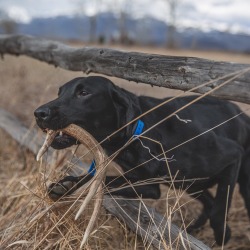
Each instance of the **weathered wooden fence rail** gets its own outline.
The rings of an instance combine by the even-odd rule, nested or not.
[[[206,86],[199,88],[194,92],[203,93],[208,92],[220,84],[221,81],[215,80],[225,75],[245,69],[250,67],[250,65],[226,62],[221,62],[191,57],[180,57],[157,55],[133,52],[127,52],[110,49],[96,48],[89,47],[83,48],[74,48],[57,42],[45,40],[28,36],[12,36],[0,35],[0,54],[27,55],[65,69],[75,71],[82,71],[86,73],[92,72],[121,78],[132,81],[146,83],[153,85],[182,90],[189,90],[205,82],[214,81]],[[212,95],[222,98],[246,103],[250,104],[250,74],[249,72],[233,80],[233,81],[222,88],[212,93]]]

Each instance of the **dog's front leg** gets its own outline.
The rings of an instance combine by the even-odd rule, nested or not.
[[[195,195],[191,194],[197,192],[197,190],[191,190],[193,189],[187,191],[190,193],[190,196],[200,201],[203,205],[203,210],[201,214],[199,216],[192,224],[188,226],[187,231],[190,232],[194,231],[194,230],[198,229],[204,225],[206,225],[205,224],[209,218],[210,213],[214,203],[214,199],[213,197],[208,190],[203,190],[203,192]]]
[[[160,197],[160,189],[159,184],[147,184],[147,180],[138,180],[140,179],[133,177],[129,176],[125,175],[117,177],[118,176],[107,176],[106,179],[106,187],[108,188],[108,192],[113,195],[122,196],[130,198],[137,198],[139,197],[144,198],[159,199]]]
[[[218,186],[213,206],[210,215],[210,224],[214,231],[215,239],[218,245],[222,245],[227,243],[231,236],[231,231],[226,221],[228,211],[230,207],[232,198],[233,191],[238,177],[238,172],[240,161],[241,160],[236,158],[235,161],[221,172],[219,181],[218,182]]]
[[[73,177],[75,176],[67,176],[65,177],[61,180],[55,183],[52,183],[48,188],[48,196],[53,200],[57,200],[64,196],[72,194],[72,193],[85,184],[89,181],[91,180],[92,176],[89,174],[81,176]]]
[[[144,184],[145,180],[141,181],[136,178],[132,178],[128,176],[124,175],[125,176],[107,176],[105,181],[105,185],[108,189],[107,194],[122,196],[131,198],[135,198],[139,197],[146,198],[158,199],[160,196],[160,191],[159,184]],[[67,176],[58,182],[56,183],[52,183],[48,188],[48,196],[53,200],[57,200],[60,198],[71,194],[86,183],[91,180],[92,176],[90,174],[76,177],[72,176]]]

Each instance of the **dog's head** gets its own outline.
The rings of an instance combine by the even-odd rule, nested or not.
[[[42,130],[46,131],[47,129],[59,131],[71,124],[75,124],[82,127],[94,136],[99,141],[103,139],[117,129],[127,122],[132,118],[130,112],[128,111],[131,104],[127,92],[117,87],[109,80],[103,77],[96,77],[86,77],[76,78],[66,83],[59,89],[58,98],[50,102],[39,107],[34,113],[38,125]],[[57,149],[63,149],[77,143],[75,139],[62,133],[58,133],[51,146]]]

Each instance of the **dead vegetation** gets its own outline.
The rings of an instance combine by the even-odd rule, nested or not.
[[[89,213],[83,215],[76,224],[74,217],[79,208],[79,203],[65,215],[75,196],[70,197],[58,206],[47,198],[44,175],[50,166],[50,181],[58,180],[59,168],[55,165],[45,164],[45,167],[36,162],[34,155],[19,146],[6,134],[0,129],[0,248],[6,244],[14,244],[8,249],[78,249],[84,232],[93,208],[89,206]],[[1,95],[0,106],[15,114],[28,126],[34,126],[33,111],[39,105],[55,97],[58,87],[66,81],[78,76],[82,76],[82,72],[76,73],[56,68],[26,57],[17,58],[5,55],[5,60],[0,62],[0,91]],[[110,216],[102,209],[97,228],[86,245],[86,249],[152,249],[146,243],[126,228],[125,224]],[[229,217],[229,224],[233,233],[231,240],[223,249],[250,249],[250,225],[244,205],[237,188],[236,188]],[[180,196],[181,214],[179,208],[172,216],[172,220],[181,227],[183,218],[186,224],[196,218],[201,209],[200,203],[192,200],[186,195],[180,192],[178,196]],[[149,94],[161,97],[174,94],[177,92],[154,87],[145,86],[141,84],[137,85],[116,79],[120,86],[132,89],[135,93]],[[175,205],[174,192],[162,186],[162,199],[155,201],[147,201],[145,202],[167,216],[166,212]],[[207,225],[194,235],[209,246],[214,247],[214,240],[211,228]],[[215,247],[212,249],[221,249],[221,247]]]

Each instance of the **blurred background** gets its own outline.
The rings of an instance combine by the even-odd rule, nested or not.
[[[134,1],[122,0],[52,0],[0,0],[0,33],[17,34],[27,34],[65,41],[94,44],[111,45],[120,44],[128,46],[142,46],[159,47],[172,49],[211,50],[216,50],[246,53],[250,53],[250,17],[249,13],[250,5],[250,1],[246,0],[208,0],[204,1],[196,0],[138,0]]]

